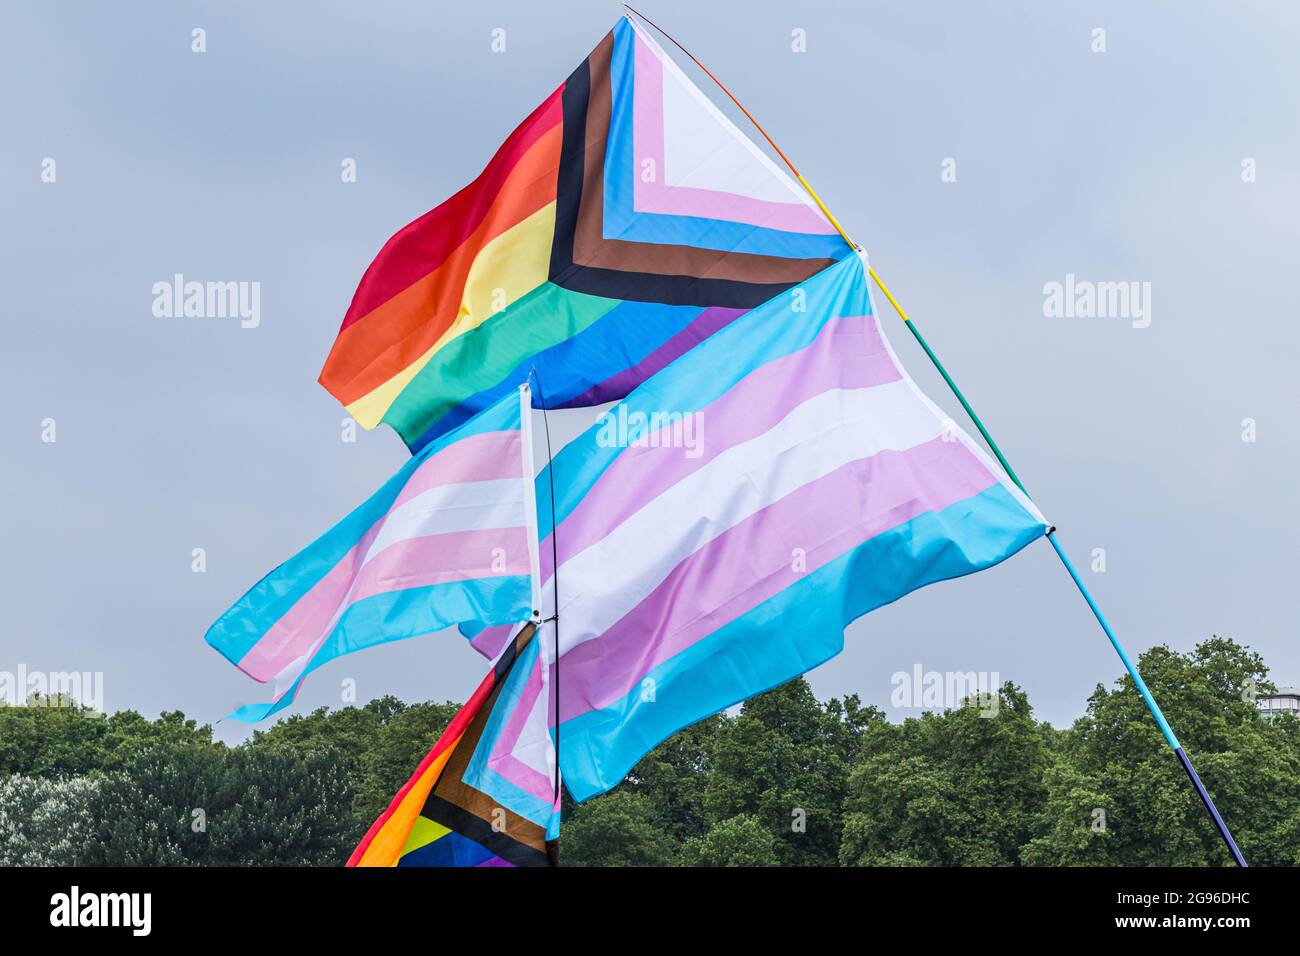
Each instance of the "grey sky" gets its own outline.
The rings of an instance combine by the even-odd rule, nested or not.
[[[347,512],[402,463],[404,447],[387,429],[341,442],[342,409],[314,381],[362,270],[391,233],[471,180],[512,127],[567,75],[621,13],[618,3],[6,3],[0,15],[0,200],[6,304],[2,428],[5,546],[0,554],[0,670],[103,671],[107,708],[178,709],[207,722],[266,694],[202,643],[204,629],[252,583]],[[1133,653],[1162,641],[1182,650],[1215,631],[1260,649],[1281,683],[1300,683],[1293,596],[1300,323],[1294,269],[1300,258],[1296,43],[1300,9],[1284,3],[803,3],[643,0],[645,10],[701,56],[767,125],[871,257],[974,402],[1081,568],[1094,547],[1107,549],[1107,573],[1085,575]],[[1045,542],[991,571],[919,591],[851,626],[845,653],[810,675],[815,689],[888,705],[891,673],[911,669],[992,671],[1025,687],[1040,716],[1061,724],[1080,714],[1092,685],[1118,677],[1121,667]],[[339,701],[339,680],[356,677],[360,698],[464,699],[486,668],[460,639],[444,635],[374,649],[331,664],[309,679],[293,712]],[[261,281],[261,324],[153,317],[151,285],[180,273],[191,279]],[[1151,282],[1151,321],[1044,317],[1043,286],[1070,273],[1087,280]],[[909,371],[944,408],[958,408],[900,324],[885,324]],[[593,416],[581,411],[551,417],[567,437]],[[343,158],[358,160],[358,183],[339,181]],[[207,29],[207,53],[190,52],[192,28]],[[207,549],[207,574],[190,572],[194,547]],[[507,53],[490,51],[492,28],[507,30]],[[57,420],[57,443],[41,442],[42,419]],[[40,182],[44,158],[57,161],[57,183]],[[1242,442],[1242,419],[1257,419],[1258,441]],[[1093,28],[1106,29],[1106,53],[1091,52]],[[793,29],[806,30],[807,53],[791,52]],[[1258,182],[1242,182],[1243,159],[1256,161]],[[956,160],[956,182],[940,179],[946,158]]]

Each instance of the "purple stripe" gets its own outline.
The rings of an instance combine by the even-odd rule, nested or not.
[[[558,407],[563,408],[589,407],[626,396],[640,384],[737,318],[748,310],[720,307],[711,307],[705,309],[681,330],[639,362],[597,384]]]
[[[829,390],[868,388],[900,380],[901,374],[881,339],[877,325],[871,315],[831,319],[808,346],[758,368],[698,413],[703,426],[703,446],[699,457],[689,458],[683,449],[646,446],[624,448],[571,514],[560,525],[558,540],[560,564],[597,542],[642,507],[728,449],[762,435],[784,419],[797,406]],[[541,580],[548,580],[553,571],[552,550],[548,537],[540,546]]]
[[[516,630],[521,626],[517,624],[487,626],[469,641],[471,646],[482,655],[490,660],[495,659],[511,638]]]
[[[728,530],[681,562],[649,595],[604,634],[564,654],[561,722],[607,705],[631,692],[649,671],[796,582],[802,574],[812,572],[867,541],[929,511],[936,512],[974,496],[997,482],[987,468],[963,445],[940,437],[904,451],[884,451],[848,464],[800,488]],[[795,571],[795,555],[803,551],[802,565]]]

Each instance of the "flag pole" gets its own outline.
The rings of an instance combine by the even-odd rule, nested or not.
[[[1156,701],[1092,595],[1056,538],[1056,529],[1052,526],[1047,533],[1048,540],[1116,652],[1171,749],[1189,778],[1238,867],[1248,866],[1231,833]],[[1012,481],[1029,497],[1028,492],[992,436],[916,325],[907,314],[872,266],[868,264],[869,274],[942,377]],[[836,218],[785,153],[731,91],[697,58],[670,34],[626,3],[625,8],[665,37],[709,77],[746,117],[783,161],[829,221],[849,246],[860,251],[861,247],[852,240]]]
[[[548,404],[543,386],[534,366],[530,369],[529,378],[537,383],[543,418],[548,460],[547,468],[550,494],[552,554],[552,589],[553,613],[550,618],[539,620],[540,610],[534,609],[534,618],[539,628],[538,641],[545,640],[540,634],[540,624],[550,622],[554,629],[554,691],[553,696],[555,715],[554,742],[555,766],[554,793],[554,813],[559,814],[562,807],[562,789],[560,761],[560,663],[558,575],[559,571],[555,501],[555,487],[553,469],[554,460],[549,429]],[[554,867],[559,865],[558,832],[555,843],[547,839],[548,858]]]

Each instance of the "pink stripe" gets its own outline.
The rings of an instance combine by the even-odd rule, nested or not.
[[[239,663],[240,670],[265,683],[321,641],[340,608],[377,594],[463,580],[530,573],[526,529],[524,527],[455,532],[394,542],[357,571],[351,566],[357,555],[365,555],[366,538],[305,596],[253,646]],[[493,548],[504,549],[504,570],[493,570]]]
[[[634,70],[634,112],[633,148],[638,165],[645,158],[653,158],[657,174],[654,182],[644,182],[638,170],[634,176],[634,205],[637,212],[703,217],[794,232],[821,235],[834,234],[834,228],[812,208],[796,201],[781,203],[695,187],[669,185],[659,181],[666,173],[664,150],[663,66],[656,55],[638,36],[636,40]]]
[[[883,344],[872,316],[832,318],[807,347],[761,366],[699,412],[705,438],[700,456],[690,459],[680,448],[668,453],[651,445],[624,448],[571,514],[560,523],[558,541],[561,563],[591,546],[641,508],[729,448],[762,435],[786,417],[794,407],[828,390],[867,388],[900,380],[901,375]],[[550,535],[540,546],[541,580],[548,580],[554,571]],[[658,432],[662,444],[670,437],[671,427]]]
[[[354,582],[347,600],[351,604],[380,593],[423,587],[454,581],[529,574],[529,562],[527,532],[522,527],[476,530],[446,533],[399,541],[366,563]],[[493,552],[499,549],[503,553],[499,557],[500,568],[493,567],[498,558]]]
[[[513,707],[508,719],[494,743],[488,764],[491,769],[532,795],[544,800],[554,798],[554,784],[550,778],[519,760],[513,753],[526,727],[529,716],[542,690],[541,660],[539,655],[534,661],[518,700]]]
[[[554,781],[521,761],[512,754],[506,754],[493,760],[492,768],[504,778],[538,799],[545,800],[554,797]]]
[[[444,485],[522,476],[521,438],[518,430],[504,430],[468,436],[431,455],[410,477],[387,512],[376,520],[347,553],[247,650],[236,666],[259,683],[268,681],[320,640],[344,600],[372,544],[393,510],[419,493]]]
[[[848,464],[764,508],[710,542],[679,564],[641,603],[598,638],[580,645],[564,655],[561,721],[604,706],[630,693],[649,671],[844,553],[926,512],[939,510],[976,495],[997,482],[987,468],[963,445],[938,438],[902,452],[886,451]],[[795,549],[805,552],[805,570],[793,570]]]
[[[493,758],[502,753],[508,753],[513,750],[526,724],[529,713],[541,691],[541,664],[540,654],[534,660],[531,668],[526,678],[517,703],[513,708],[493,747]]]
[[[518,429],[480,433],[457,441],[434,454],[415,470],[389,510],[393,510],[422,493],[441,486],[480,481],[522,477],[522,448],[521,433]]]
[[[258,641],[248,649],[237,665],[247,675],[260,682],[269,681],[316,643],[346,597],[348,589],[383,522],[382,517],[359,540],[330,571],[302,596],[284,616],[274,623]]]

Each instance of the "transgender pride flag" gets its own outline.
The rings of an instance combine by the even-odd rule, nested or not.
[[[242,707],[230,716],[243,721],[258,721],[289,705],[306,674],[338,656],[377,644],[421,635],[459,624],[463,633],[494,634],[497,626],[526,622],[536,607],[537,560],[529,390],[526,385],[420,451],[372,497],[311,545],[262,579],[208,630],[205,640],[249,676],[260,682],[278,682],[273,702]]]
[[[872,312],[862,260],[852,255],[726,326],[639,387],[613,413],[621,427],[598,423],[563,449],[553,462],[556,527],[551,528],[550,474],[539,476],[543,617],[551,617],[552,545],[559,560],[559,760],[562,777],[577,800],[587,799],[616,785],[645,753],[683,726],[794,677],[840,652],[847,623],[924,585],[981,570],[1010,556],[1048,530],[1040,512],[981,450],[923,395],[898,364]]]

